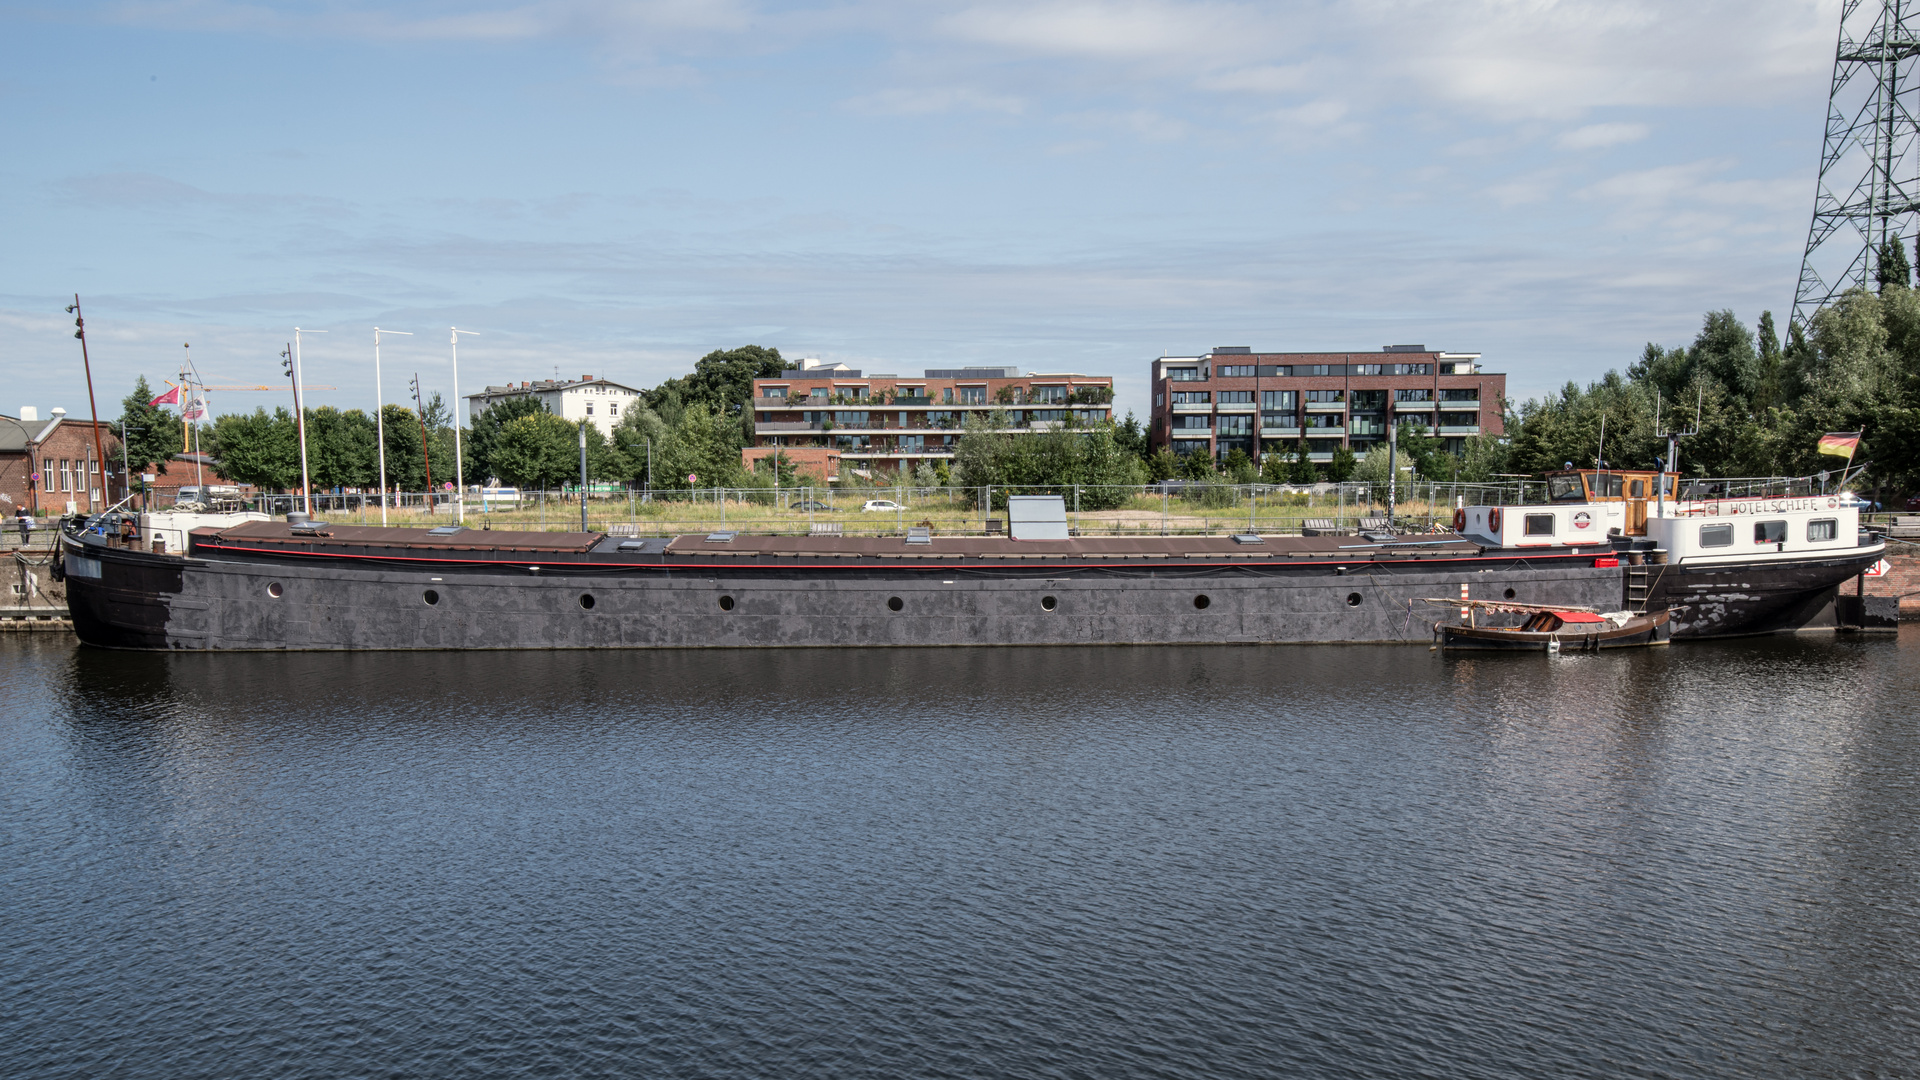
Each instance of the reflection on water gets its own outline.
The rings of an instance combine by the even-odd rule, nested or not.
[[[1916,1072],[1915,810],[1920,809],[1919,667],[1899,642],[1768,640],[1591,656],[1473,658],[1394,648],[1220,648],[162,656],[108,653],[39,640],[0,641],[0,779],[6,791],[0,1070],[10,1076],[644,1075],[649,1076],[1830,1076]]]

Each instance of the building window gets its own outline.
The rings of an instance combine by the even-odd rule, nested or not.
[[[1208,429],[1211,425],[1211,418],[1203,414],[1192,414],[1173,417],[1172,426],[1175,430],[1192,429]]]
[[[1704,548],[1732,546],[1733,540],[1733,526],[1729,524],[1701,526],[1699,537],[1700,546]]]
[[[1430,375],[1433,367],[1429,364],[1395,364],[1390,366],[1390,373],[1396,375]]]
[[[1309,429],[1342,428],[1344,424],[1344,417],[1338,413],[1326,413],[1324,414],[1310,414],[1306,417],[1305,426]]]
[[[1249,415],[1225,415],[1217,418],[1217,434],[1224,436],[1248,436],[1252,434],[1252,425],[1253,417]]]
[[[1816,542],[1831,541],[1837,538],[1837,519],[1820,519],[1808,522],[1807,536],[1808,542]]]
[[[609,402],[609,416],[618,416],[619,404],[616,402]]]
[[[60,491],[65,492],[71,492],[75,489],[71,459],[61,459],[60,468],[61,482]]]
[[[954,403],[954,390],[951,386],[942,389],[942,403],[949,404]]]
[[[1268,369],[1268,373],[1273,376],[1282,377],[1286,377],[1290,376],[1294,373],[1294,369],[1290,366],[1275,366]]]
[[[1254,377],[1258,374],[1256,366],[1240,365],[1222,365],[1216,371],[1222,378],[1247,377]]]
[[[1428,402],[1432,400],[1432,391],[1428,389],[1404,389],[1395,391],[1395,400],[1399,402]]]
[[[1440,426],[1447,427],[1470,427],[1477,425],[1478,417],[1476,413],[1441,413],[1439,419]]]
[[[1383,374],[1383,365],[1377,364],[1352,365],[1352,374],[1363,375],[1378,375]]]
[[[987,386],[963,386],[958,388],[959,403],[963,405],[984,405],[987,401]]]
[[[1352,396],[1350,408],[1356,411],[1377,411],[1384,410],[1386,406],[1386,390],[1355,390]]]
[[[1040,403],[1064,403],[1068,400],[1069,394],[1068,388],[1064,386],[1034,386],[1033,391],[1033,401]]]
[[[833,415],[834,423],[841,425],[858,426],[863,427],[868,425],[869,419],[869,413],[865,411],[836,411]]]
[[[783,397],[787,396],[788,387],[784,385],[774,386],[770,385],[762,388],[761,396],[768,397]]]
[[[1441,389],[1441,401],[1479,401],[1479,388],[1467,388],[1465,389]]]
[[[1331,374],[1331,365],[1307,365],[1303,368],[1296,367],[1296,372],[1304,371],[1305,374],[1312,376],[1325,376]]]
[[[1774,544],[1783,543],[1787,537],[1787,522],[1783,520],[1755,522],[1754,526],[1754,543],[1759,544]]]
[[[1176,405],[1189,404],[1211,404],[1211,392],[1172,392],[1172,404]]]
[[[1306,401],[1311,404],[1316,403],[1339,403],[1345,401],[1345,392],[1341,390],[1308,390],[1306,394]]]
[[[1297,391],[1263,391],[1261,395],[1261,403],[1263,410],[1281,411],[1290,412],[1297,411]]]
[[[829,389],[822,387],[814,387],[811,391],[809,395],[814,402],[825,402],[830,398],[831,394]]]
[[[1253,391],[1223,391],[1219,393],[1218,404],[1251,404],[1253,400]]]
[[[1526,536],[1554,536],[1555,522],[1555,515],[1551,514],[1525,514],[1524,531]]]
[[[588,416],[594,416],[594,408],[593,403],[590,401],[585,404],[585,414]]]
[[[1166,368],[1166,379],[1173,381],[1198,381],[1202,380],[1201,369],[1193,367]]]

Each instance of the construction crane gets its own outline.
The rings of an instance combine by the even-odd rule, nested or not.
[[[195,383],[197,389],[204,392],[231,391],[281,391],[288,388],[284,386],[262,385],[202,385]],[[300,388],[303,392],[313,390],[333,390],[335,386],[325,385],[304,385]]]

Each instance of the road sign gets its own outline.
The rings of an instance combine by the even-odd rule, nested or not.
[[[1871,567],[1864,572],[1864,576],[1869,577],[1879,577],[1884,576],[1890,572],[1892,568],[1889,560],[1885,559],[1880,559]]]

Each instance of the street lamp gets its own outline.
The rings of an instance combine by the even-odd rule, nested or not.
[[[387,474],[384,455],[384,425],[383,418],[384,398],[381,388],[380,337],[382,333],[412,336],[410,332],[386,331],[374,327],[374,354],[376,369],[376,417],[381,524],[387,526]]]
[[[474,336],[479,336],[478,332],[460,330],[456,328],[450,328],[451,335],[453,374],[453,392],[455,400],[454,431],[456,446],[456,523],[464,524],[464,479],[460,431],[461,423],[458,413],[462,406],[458,388],[457,344],[459,335],[464,333]]]

